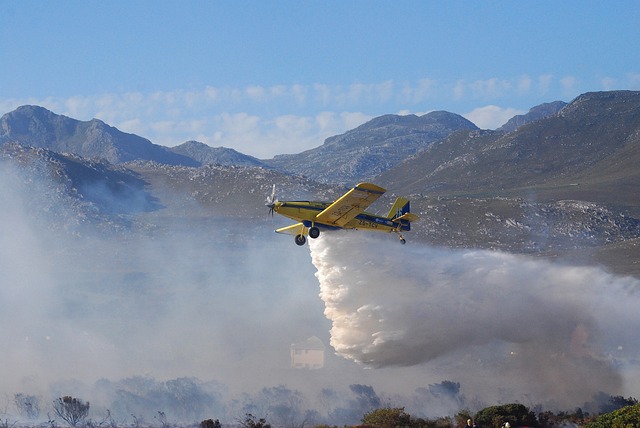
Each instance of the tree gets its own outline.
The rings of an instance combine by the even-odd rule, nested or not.
[[[53,407],[56,414],[71,426],[75,427],[80,423],[84,421],[88,414],[90,405],[88,401],[84,403],[81,399],[73,398],[70,396],[64,396],[53,401]]]
[[[222,426],[218,419],[215,420],[215,421],[211,419],[207,419],[200,422],[199,428],[222,428]]]
[[[488,407],[477,413],[474,419],[479,426],[490,428],[500,428],[505,422],[509,422],[511,426],[537,426],[538,422],[535,414],[522,404],[513,403],[511,404],[501,405]]]
[[[17,409],[20,415],[29,419],[37,419],[40,413],[39,402],[38,398],[35,396],[19,393],[14,395],[14,401]]]
[[[585,428],[618,428],[635,427],[640,426],[640,404],[633,405],[621,408],[610,413],[598,416],[594,421],[585,425]]]
[[[238,420],[241,427],[246,428],[271,428],[271,425],[267,423],[265,418],[261,418],[257,420],[255,416],[249,413],[247,413],[244,420]]]
[[[365,425],[381,428],[389,428],[409,426],[411,422],[411,416],[405,412],[404,407],[400,408],[382,408],[374,410],[364,415],[361,421]]]

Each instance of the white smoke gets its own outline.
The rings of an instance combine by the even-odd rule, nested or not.
[[[174,420],[191,421],[211,417],[230,422],[249,412],[261,417],[303,395],[307,401],[299,409],[301,423],[307,409],[319,409],[328,424],[353,424],[379,403],[403,407],[417,417],[451,415],[460,407],[477,409],[499,402],[540,403],[539,397],[571,396],[571,404],[591,399],[594,391],[617,393],[631,370],[613,370],[608,352],[621,346],[625,355],[637,355],[637,280],[614,277],[596,268],[565,267],[498,253],[440,250],[364,233],[332,233],[310,242],[312,260],[321,283],[321,301],[308,254],[286,237],[274,234],[271,222],[241,222],[237,219],[183,217],[160,210],[124,217],[130,228],[115,221],[122,216],[87,217],[73,198],[53,181],[0,161],[0,341],[3,408],[16,412],[10,401],[15,393],[38,396],[43,408],[39,418],[46,416],[53,398],[69,394],[91,402],[92,417],[99,419],[107,408],[121,421],[134,415],[149,420],[161,410]],[[323,370],[295,370],[290,367],[290,344],[315,335],[332,344],[340,358],[327,351]],[[187,390],[192,408],[176,407],[176,398]]]
[[[320,284],[320,295],[326,305],[325,314],[332,322],[331,344],[339,355],[369,367],[408,366],[429,363],[454,367],[457,378],[463,386],[478,383],[483,376],[502,388],[510,388],[537,400],[565,399],[574,405],[598,392],[622,393],[622,375],[611,364],[611,351],[623,349],[634,358],[639,354],[636,333],[640,327],[640,281],[632,278],[615,277],[598,268],[565,266],[499,252],[439,249],[412,244],[401,246],[393,239],[380,239],[363,234],[346,233],[333,233],[310,242],[311,254]]]

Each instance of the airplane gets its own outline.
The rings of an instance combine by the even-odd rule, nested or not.
[[[385,193],[385,189],[374,184],[365,182],[358,184],[336,200],[332,202],[308,201],[278,201],[275,195],[275,184],[270,196],[267,197],[266,204],[269,208],[272,216],[274,212],[299,222],[276,230],[274,232],[294,235],[296,245],[303,246],[306,242],[306,235],[313,239],[320,237],[320,230],[357,229],[396,233],[403,245],[406,241],[400,232],[410,230],[411,222],[416,221],[420,218],[414,214],[410,213],[410,203],[408,199],[403,197],[398,197],[386,217],[369,213],[364,210]]]

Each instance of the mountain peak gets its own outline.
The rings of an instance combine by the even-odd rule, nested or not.
[[[191,140],[170,149],[174,153],[186,156],[198,162],[202,165],[213,164],[258,167],[265,167],[266,165],[256,158],[240,153],[233,149],[222,147],[212,147],[204,143],[193,140]]]
[[[45,108],[31,105],[26,105],[4,115],[0,119],[0,145],[9,142],[16,142],[35,147],[43,148],[60,153],[72,153],[87,158],[97,158],[104,159],[113,164],[117,164],[133,160],[150,160],[173,165],[197,166],[197,162],[184,156],[170,152],[167,148],[153,144],[148,140],[133,134],[128,134],[106,124],[102,120],[81,121],[53,113]]]
[[[497,129],[497,131],[512,132],[521,126],[545,118],[555,115],[568,104],[560,100],[549,103],[545,103],[532,107],[525,115],[517,115],[513,117],[506,123],[504,125]]]
[[[422,116],[410,115],[396,115],[390,114],[377,117],[356,128],[339,135],[327,138],[322,146],[294,155],[279,156],[267,162],[271,166],[279,168],[291,173],[303,175],[324,182],[352,183],[372,178],[439,140],[458,130],[478,130],[477,126],[457,114],[441,111],[435,111]]]

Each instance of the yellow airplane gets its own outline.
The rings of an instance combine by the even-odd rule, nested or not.
[[[304,245],[308,236],[315,239],[320,235],[320,230],[351,229],[359,229],[394,233],[398,234],[401,244],[407,243],[400,231],[409,231],[411,222],[420,218],[410,212],[410,201],[402,196],[397,199],[386,217],[365,212],[365,209],[385,193],[385,189],[370,183],[360,183],[333,202],[305,201],[290,201],[282,202],[277,200],[275,194],[275,184],[271,195],[267,197],[267,204],[271,211],[300,222],[293,225],[275,230],[279,233],[284,233],[294,235],[296,245]]]

